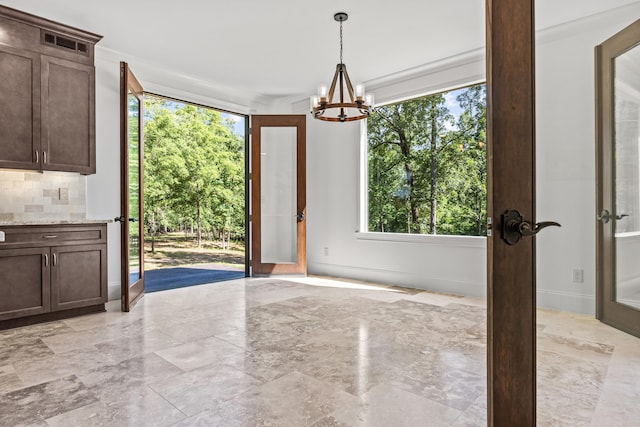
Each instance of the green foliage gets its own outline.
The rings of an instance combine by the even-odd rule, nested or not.
[[[152,234],[159,230],[196,229],[200,238],[203,232],[210,232],[215,235],[226,234],[244,238],[244,140],[233,132],[232,122],[224,120],[220,112],[211,109],[176,103],[150,97],[145,99],[145,144],[144,148],[145,192],[145,224]]]
[[[486,231],[486,122],[485,85],[475,85],[456,92],[459,111],[454,115],[447,106],[446,93],[438,94],[390,105],[379,107],[368,120],[369,212],[369,231],[465,235],[484,235]]]

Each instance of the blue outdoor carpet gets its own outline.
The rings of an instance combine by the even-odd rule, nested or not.
[[[148,293],[171,289],[180,288],[228,280],[237,279],[245,277],[245,270],[231,269],[225,266],[213,265],[204,265],[195,267],[183,267],[169,268],[145,271],[145,292]]]

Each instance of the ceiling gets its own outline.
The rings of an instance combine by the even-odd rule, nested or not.
[[[99,46],[183,76],[244,92],[247,100],[284,97],[293,100],[300,100],[312,93],[319,84],[328,84],[339,61],[339,24],[332,18],[335,12],[344,11],[350,15],[344,26],[344,60],[354,81],[368,82],[444,58],[482,48],[484,44],[484,0],[328,0],[315,2],[307,0],[184,0],[180,2],[173,0],[2,0],[2,4],[105,36]],[[536,4],[536,28],[542,29],[638,1],[627,0],[538,0]]]

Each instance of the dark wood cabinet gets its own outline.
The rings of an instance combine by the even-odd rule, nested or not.
[[[26,248],[24,249],[0,249],[0,292],[2,296],[0,300],[0,320],[4,320],[50,312],[50,275],[48,262],[49,248]]]
[[[106,262],[106,245],[102,244],[92,245],[75,245],[56,247],[51,250],[52,261],[51,276],[51,310],[56,311],[98,304],[106,303],[106,273],[107,269]]]
[[[0,329],[96,311],[104,311],[104,305],[107,301],[107,257],[106,224],[91,225],[17,226],[0,227],[1,231],[5,232],[5,242],[0,242],[0,324]]]
[[[65,171],[92,174],[96,172],[95,159],[95,86],[94,45],[100,40],[100,36],[2,6],[0,6],[0,26],[4,34],[0,47],[0,168]]]
[[[0,68],[2,77],[0,79],[0,97],[2,104],[0,110],[0,162],[1,168],[40,169],[38,158],[40,149],[40,55],[34,52],[16,49],[0,44]]]
[[[95,173],[95,114],[94,110],[95,100],[94,67],[48,56],[41,56],[41,87],[43,88],[41,98],[41,139],[44,156],[42,160],[43,168],[49,170],[79,172],[85,174]]]

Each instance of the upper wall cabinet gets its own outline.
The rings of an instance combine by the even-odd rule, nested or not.
[[[94,45],[100,40],[100,36],[70,27],[9,8],[0,5],[0,168],[64,171],[92,174],[96,172],[95,151],[95,86]]]

